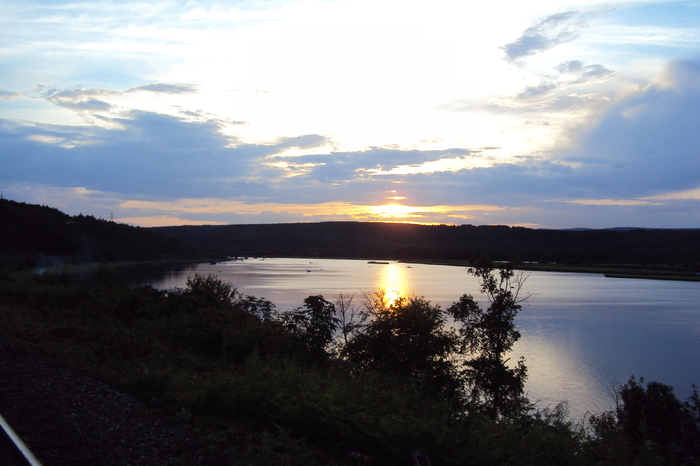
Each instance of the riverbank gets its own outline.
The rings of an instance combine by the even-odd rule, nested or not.
[[[166,464],[329,465],[357,465],[358,456],[378,465],[406,465],[410,451],[424,450],[435,464],[511,464],[514,456],[520,464],[634,464],[634,450],[627,447],[627,438],[602,442],[567,413],[565,405],[524,412],[499,420],[480,415],[479,406],[464,412],[448,398],[427,398],[420,386],[386,374],[356,372],[346,359],[329,353],[324,360],[309,360],[274,316],[264,319],[265,302],[241,295],[229,300],[231,288],[224,281],[210,289],[193,289],[190,284],[166,291],[149,287],[128,287],[108,268],[99,268],[86,280],[68,280],[63,274],[25,275],[0,281],[0,330],[2,350],[17,351],[18,364],[38,353],[50,359],[33,373],[41,380],[44,368],[63,366],[76,372],[80,387],[68,385],[61,396],[89,392],[91,386],[109,387],[141,404],[136,414],[117,406],[121,415],[105,415],[95,408],[87,423],[108,420],[95,426],[97,441],[86,437],[84,441],[99,458],[117,455],[112,448],[100,447],[99,435],[111,435],[112,422],[125,427],[146,408],[149,425],[170,429],[177,434],[179,448],[173,453],[170,435],[149,447],[173,455]],[[407,269],[395,264],[370,267],[374,271]],[[131,464],[161,464],[144,451],[142,461]],[[224,268],[209,261],[203,273]],[[297,260],[305,277],[308,260]],[[59,404],[57,408],[80,402],[80,397]],[[369,270],[367,264],[358,264],[362,272]],[[449,270],[445,276],[462,276]]]
[[[644,279],[690,281],[700,282],[700,276],[690,271],[669,266],[659,267],[649,267],[633,265],[615,265],[593,264],[580,265],[549,263],[521,263],[519,264],[510,264],[517,270],[547,272],[580,273],[602,274],[611,278],[629,278]],[[423,260],[419,261],[400,261],[408,264],[415,263],[434,265],[442,265],[462,267],[470,267],[470,262],[466,260]],[[497,265],[505,265],[496,261]]]

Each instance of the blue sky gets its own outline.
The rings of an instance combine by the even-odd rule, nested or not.
[[[218,223],[256,223],[345,220],[518,225],[547,228],[638,226],[673,228],[700,227],[700,1],[602,3],[595,1],[470,2],[446,0],[423,2],[383,0],[191,1],[140,2],[0,0],[0,188],[5,198],[53,206],[71,214],[84,213],[142,226]]]

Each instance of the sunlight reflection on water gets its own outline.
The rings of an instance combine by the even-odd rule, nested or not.
[[[632,374],[675,386],[678,397],[685,399],[690,393],[690,383],[700,383],[700,283],[605,278],[597,274],[543,273],[530,273],[523,288],[531,294],[515,322],[523,337],[516,344],[512,353],[512,362],[524,355],[529,375],[526,387],[529,396],[540,408],[567,400],[573,417],[578,420],[588,411],[594,412],[612,407],[611,388],[626,381]],[[194,273],[218,275],[238,288],[240,292],[271,300],[281,311],[296,308],[310,295],[322,295],[332,302],[339,293],[355,294],[355,304],[360,305],[363,293],[382,288],[388,293],[422,296],[445,309],[463,294],[471,294],[485,307],[485,298],[479,294],[477,281],[465,268],[406,263],[372,264],[357,260],[285,259],[252,260],[200,265],[150,282],[158,288],[184,287],[187,276]]]

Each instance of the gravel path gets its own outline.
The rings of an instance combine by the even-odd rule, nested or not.
[[[77,374],[73,370],[53,364],[50,359],[13,348],[5,336],[0,335],[0,378],[8,380],[31,400],[55,414],[57,422],[74,430],[84,450],[97,457],[91,464],[123,466],[147,465],[152,466],[173,464],[174,458],[183,451],[192,451],[194,446],[186,429],[172,421],[163,418],[129,395],[122,393],[99,381]],[[210,464],[205,458],[198,458],[197,463]]]

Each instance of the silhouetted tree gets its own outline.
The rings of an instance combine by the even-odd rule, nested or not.
[[[523,394],[525,377],[527,373],[524,358],[520,358],[514,367],[508,367],[506,356],[520,336],[515,326],[514,319],[520,309],[523,298],[519,296],[525,277],[508,267],[495,271],[493,264],[487,256],[483,255],[470,269],[470,273],[480,279],[480,291],[485,294],[489,302],[489,307],[484,311],[471,295],[464,295],[448,309],[448,313],[459,323],[460,351],[466,358],[463,362],[463,373],[466,383],[468,395],[475,402],[483,403],[488,413],[494,417],[500,414],[508,414],[523,408],[527,402]]]
[[[203,299],[212,304],[223,304],[230,305],[236,295],[237,291],[235,287],[229,283],[223,281],[214,274],[210,274],[206,276],[195,273],[193,276],[188,276],[186,280],[186,293]]]
[[[591,443],[600,457],[613,459],[618,464],[631,464],[648,465],[667,464],[671,465],[696,464],[700,454],[700,397],[695,386],[692,395],[683,404],[673,392],[673,387],[657,382],[650,382],[645,386],[644,378],[637,379],[633,376],[616,391],[616,407],[614,411],[607,411],[589,416],[589,421],[595,436]]]
[[[438,305],[434,306],[423,298],[400,298],[388,303],[380,291],[370,296],[366,304],[373,317],[367,324],[350,339],[343,349],[342,354],[355,364],[356,368],[361,371],[369,370],[391,374],[421,382],[429,391],[458,390],[459,382],[451,357],[457,341],[455,332],[445,329],[445,315]]]
[[[360,328],[366,319],[366,316],[361,313],[353,303],[355,295],[351,294],[349,295],[341,292],[336,298],[335,304],[340,323],[339,321],[340,328],[343,338],[343,344],[347,345],[350,338],[358,328]]]
[[[304,306],[292,311],[283,313],[280,319],[283,327],[313,359],[319,359],[327,355],[327,349],[333,340],[334,334],[339,325],[340,321],[335,315],[335,307],[333,303],[327,301],[320,295],[305,297]]]

